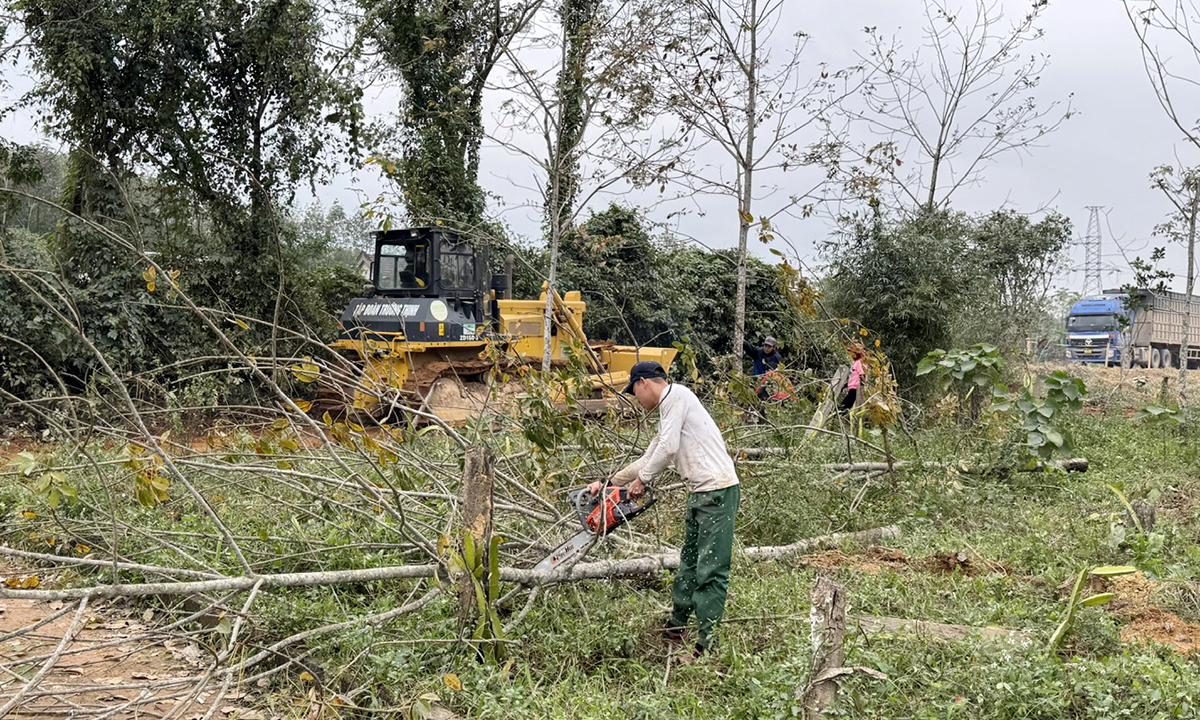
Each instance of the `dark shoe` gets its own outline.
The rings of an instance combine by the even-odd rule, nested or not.
[[[668,626],[663,629],[662,634],[663,640],[671,644],[676,644],[683,645],[685,638],[684,628],[671,626]]]

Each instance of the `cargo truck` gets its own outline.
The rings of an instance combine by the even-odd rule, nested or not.
[[[1153,368],[1178,367],[1182,359],[1184,308],[1190,302],[1187,295],[1166,291],[1138,290],[1128,293],[1117,290],[1110,290],[1101,295],[1082,299],[1072,307],[1066,322],[1066,357],[1068,361],[1116,364],[1126,367],[1134,365]],[[1200,367],[1200,297],[1191,296],[1188,338],[1187,363],[1189,368]]]

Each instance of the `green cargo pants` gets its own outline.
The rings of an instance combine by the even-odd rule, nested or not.
[[[682,628],[686,626],[692,614],[696,615],[699,634],[697,645],[708,650],[714,643],[716,626],[722,616],[727,593],[734,535],[734,522],[740,499],[740,485],[736,485],[719,490],[691,493],[687,500],[684,546],[681,551],[681,564],[672,585],[673,613],[668,627]]]

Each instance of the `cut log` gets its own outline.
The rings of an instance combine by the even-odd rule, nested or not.
[[[946,641],[981,640],[992,642],[1009,642],[1025,646],[1033,641],[1031,635],[1025,632],[995,626],[981,627],[945,624],[931,621],[873,616],[851,616],[851,625],[857,625],[866,635],[897,635]]]

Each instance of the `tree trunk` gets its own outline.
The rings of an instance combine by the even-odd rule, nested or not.
[[[477,446],[469,449],[464,456],[464,490],[462,509],[462,528],[471,534],[479,561],[483,568],[488,568],[487,554],[492,535],[494,460],[491,450],[483,446]],[[458,580],[458,623],[460,632],[469,625],[477,610],[477,606],[473,578],[468,574]]]
[[[868,635],[914,636],[922,639],[929,639],[946,641],[979,640],[987,642],[1010,642],[1020,645],[1029,645],[1033,639],[1029,633],[995,626],[981,627],[947,624],[921,620],[871,616],[851,616],[851,623],[858,625],[859,630]]]
[[[843,642],[846,630],[845,603],[844,588],[826,577],[819,577],[812,592],[810,616],[813,657],[809,684],[802,698],[806,720],[820,720],[825,709],[836,696],[838,685],[836,680],[828,676],[829,671],[843,668],[845,657]]]
[[[550,243],[551,247],[548,276],[546,287],[546,302],[543,319],[543,337],[542,372],[550,371],[552,356],[552,333],[554,325],[553,300],[556,289],[556,274],[559,246],[559,235],[558,224],[556,220],[552,222]]]
[[[741,171],[738,203],[739,217],[738,260],[735,307],[735,319],[733,349],[740,371],[745,335],[745,319],[748,242],[749,228],[752,221],[753,183],[755,160],[754,153],[756,134],[757,97],[758,85],[758,27],[757,0],[749,2],[749,20],[747,30],[750,35],[750,57],[745,69],[747,84],[747,102],[745,115],[746,129],[746,140],[744,154],[739,161]]]
[[[1195,276],[1194,259],[1197,224],[1197,216],[1200,211],[1200,188],[1193,188],[1189,219],[1187,251],[1186,287],[1182,321],[1182,337],[1179,352],[1180,369],[1179,373],[1178,404],[1181,410],[1188,404],[1187,389],[1189,344],[1190,328]]]

